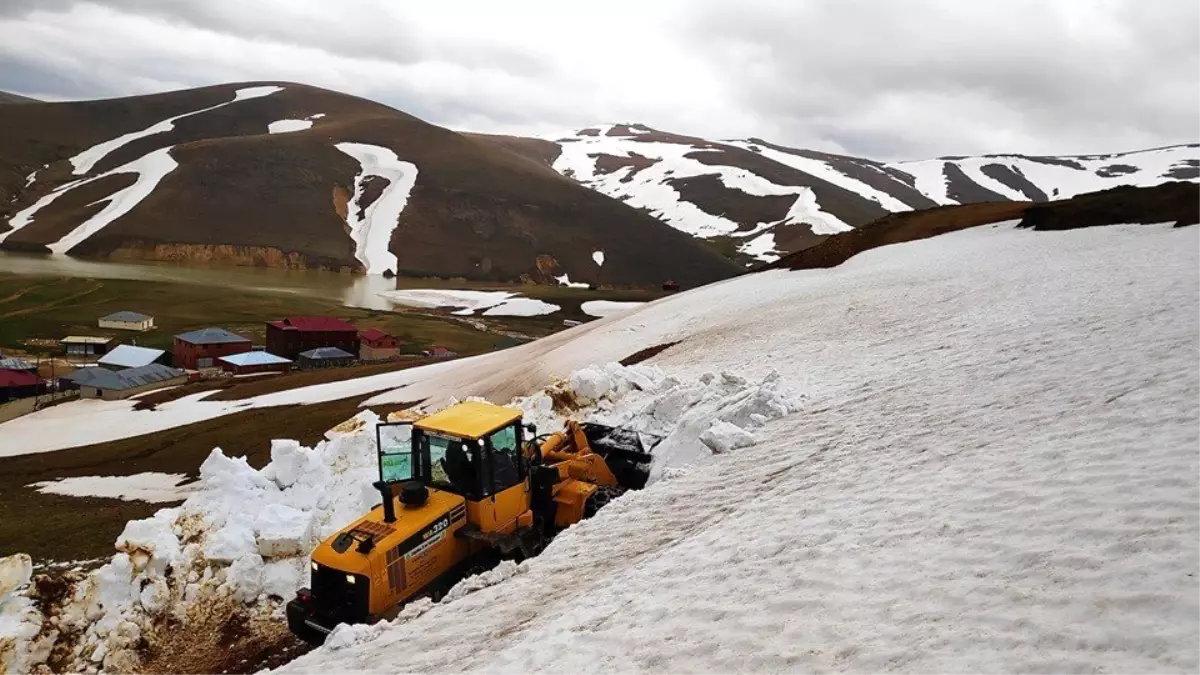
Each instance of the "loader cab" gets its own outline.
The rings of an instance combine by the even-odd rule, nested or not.
[[[522,452],[524,432],[520,410],[479,402],[463,402],[412,423],[392,423],[379,426],[379,476],[381,481],[393,485],[408,481],[418,481],[429,488],[462,496],[467,501],[468,521],[487,531],[512,529],[518,516],[528,509],[528,461]]]

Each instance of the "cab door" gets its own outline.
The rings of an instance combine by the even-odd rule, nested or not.
[[[486,496],[477,503],[476,520],[482,531],[496,531],[510,533],[519,527],[518,519],[529,511],[529,483],[527,479],[528,468],[520,451],[521,446],[522,426],[518,422],[500,429],[480,440],[479,448],[481,463],[481,475]]]

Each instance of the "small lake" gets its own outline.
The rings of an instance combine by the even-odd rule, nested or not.
[[[379,276],[353,275],[317,270],[290,270],[274,268],[188,265],[164,262],[113,262],[85,260],[68,256],[0,251],[0,271],[31,276],[59,276],[176,282],[272,293],[301,294],[333,300],[352,307],[390,311],[394,305],[378,293],[397,289],[397,281]]]

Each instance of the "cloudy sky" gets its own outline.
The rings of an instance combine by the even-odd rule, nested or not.
[[[639,121],[661,129],[716,138],[762,137],[775,142],[886,159],[993,152],[1092,153],[1200,141],[1200,4],[1194,0],[615,0],[593,3],[544,0],[411,2],[386,0],[0,0],[0,89],[50,100],[110,97],[245,80],[294,80],[368,97],[456,130],[550,133],[607,121]]]

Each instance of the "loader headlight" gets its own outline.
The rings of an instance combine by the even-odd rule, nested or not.
[[[318,565],[315,561],[310,563],[311,564],[311,568],[314,572],[319,570],[319,566]]]
[[[347,583],[352,584],[352,585],[356,583],[356,581],[355,577],[351,574],[347,574],[346,579]]]

